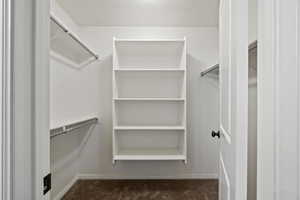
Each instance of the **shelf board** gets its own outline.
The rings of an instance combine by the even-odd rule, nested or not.
[[[115,38],[114,41],[117,42],[185,42],[185,38],[175,39],[123,39]]]
[[[185,160],[186,158],[186,156],[181,154],[179,150],[176,148],[167,148],[161,149],[158,148],[154,149],[130,149],[122,150],[117,154],[114,156],[114,160]]]
[[[120,68],[114,68],[113,70],[116,72],[183,72],[186,70],[182,67],[174,68],[146,68],[130,67],[124,67]]]
[[[113,130],[185,130],[184,126],[117,126],[113,128],[115,129]]]
[[[183,98],[114,98],[114,101],[170,101],[183,102],[186,100]]]
[[[144,160],[142,161],[149,160],[186,160],[186,157],[183,155],[115,155],[114,158],[114,160],[130,160],[128,161],[137,160]]]

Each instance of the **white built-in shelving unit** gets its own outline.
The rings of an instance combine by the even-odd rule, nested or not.
[[[120,160],[180,160],[186,162],[187,158],[187,154],[186,110],[186,81],[187,77],[186,66],[186,39],[154,40],[150,40],[118,39],[114,38],[113,45],[113,133],[113,162]]]

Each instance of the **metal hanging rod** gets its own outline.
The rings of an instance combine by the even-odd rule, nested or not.
[[[55,128],[50,130],[50,138],[53,138],[60,135],[64,135],[68,133],[81,128],[90,125],[99,123],[98,122],[98,118],[93,118],[86,120],[70,124],[61,127]]]
[[[215,70],[219,69],[219,64],[217,64],[201,72],[201,76],[204,76],[209,73]]]
[[[51,14],[50,19],[57,25],[67,34],[74,40],[79,44],[87,51],[92,55],[96,58],[94,59],[99,59],[99,56],[87,47],[87,45],[86,45],[81,41],[80,40],[77,36],[70,32],[65,26],[66,25],[64,25],[55,18],[54,15]]]
[[[215,70],[219,69],[219,64],[217,64],[201,72],[201,75],[202,77],[211,72]],[[250,51],[257,48],[257,40],[253,42],[248,46],[248,51]]]

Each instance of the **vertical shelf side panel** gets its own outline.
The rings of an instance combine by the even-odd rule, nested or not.
[[[182,95],[185,101],[184,100],[183,122],[185,128],[184,135],[184,149],[185,161],[183,162],[187,163],[187,70],[188,72],[187,67],[187,45],[186,38],[184,38],[184,42],[183,59],[183,63],[185,70],[183,85],[183,95]]]
[[[115,73],[114,69],[116,65],[116,55],[117,57],[116,49],[116,45],[115,43],[116,39],[114,36],[113,41],[113,58],[112,75],[112,90],[113,88],[112,95],[112,126],[113,124],[112,133],[112,151],[113,155],[112,156],[112,161],[114,165],[115,163],[115,158],[117,150],[116,141],[116,134],[115,130],[116,122],[116,111],[115,107],[114,98],[117,98],[117,89]]]

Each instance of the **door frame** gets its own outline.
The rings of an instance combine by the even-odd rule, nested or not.
[[[11,114],[11,160],[12,164],[11,169],[12,178],[11,189],[11,197],[6,200],[16,200],[20,199],[27,200],[46,200],[50,199],[50,193],[43,195],[43,187],[44,189],[43,179],[50,171],[50,149],[49,122],[49,18],[50,4],[49,0],[34,0],[18,1],[6,0],[11,2],[11,52],[11,77],[12,81],[11,90],[12,93],[10,102],[12,111]]]
[[[0,195],[1,199],[11,199],[11,181],[12,177],[11,168],[11,122],[11,80],[12,82],[11,71],[10,53],[11,47],[10,39],[11,31],[11,11],[11,2],[8,0],[2,0],[0,3],[1,20],[0,24],[1,34],[0,50],[1,54],[1,59],[0,57],[1,65],[0,71],[1,77],[0,85],[1,91],[0,105],[1,115],[0,128],[2,133],[0,139],[0,175],[1,179],[0,184]]]
[[[300,17],[300,2],[297,0],[285,1],[275,0],[271,1],[267,0],[259,0],[258,3],[258,141],[257,178],[257,200],[299,199],[300,193],[300,128],[300,57],[300,25],[299,21]]]

